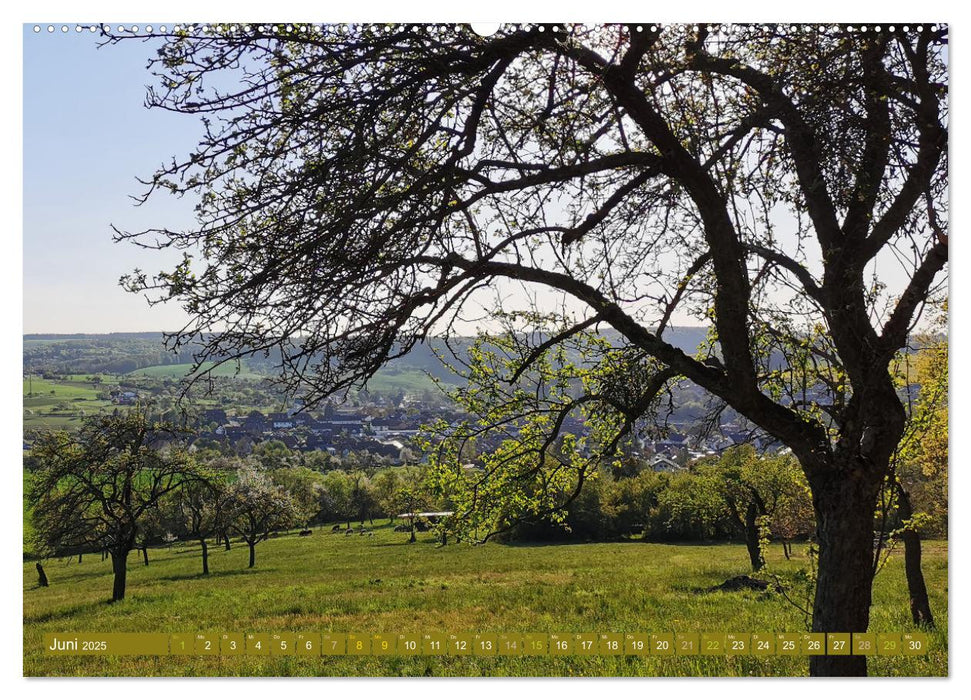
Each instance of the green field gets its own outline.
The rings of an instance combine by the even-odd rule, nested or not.
[[[53,381],[37,378],[23,379],[24,428],[49,429],[75,428],[81,425],[83,415],[92,415],[111,405],[111,402],[98,399],[98,394],[103,388],[85,380],[84,375],[77,375],[64,380]],[[63,405],[66,410],[54,411],[55,407]]]
[[[429,536],[410,546],[405,535],[382,526],[373,538],[333,535],[321,528],[311,537],[283,536],[258,545],[256,569],[246,569],[247,547],[211,548],[210,577],[201,577],[198,547],[180,545],[150,551],[151,564],[146,568],[135,553],[130,557],[128,599],[110,605],[110,564],[94,554],[77,560],[52,560],[45,563],[52,587],[37,588],[33,562],[24,563],[24,671],[26,675],[237,676],[339,675],[344,676],[476,676],[480,675],[551,676],[699,675],[704,676],[805,675],[809,667],[805,657],[382,657],[334,657],[311,659],[296,657],[50,657],[41,652],[43,634],[96,631],[209,632],[535,632],[804,631],[804,617],[777,593],[705,592],[708,588],[747,570],[747,554],[741,545],[665,545],[640,542],[538,546],[436,546]],[[947,565],[946,542],[926,545],[924,569],[940,629],[933,634],[927,657],[883,657],[870,659],[871,675],[947,675]],[[895,554],[876,581],[871,631],[912,631],[901,557]],[[769,566],[781,571],[805,566],[801,559],[786,562],[778,546],[771,547]]]
[[[167,378],[180,379],[188,376],[193,367],[189,362],[179,364],[157,365],[143,368],[127,373],[131,376],[139,375],[157,378]],[[211,368],[213,377],[236,377],[244,379],[259,379],[263,376],[249,371],[243,362],[237,375],[237,366],[235,362],[231,362],[214,367],[214,363],[205,363],[200,371],[204,372]]]
[[[408,393],[420,393],[427,390],[438,396],[440,392],[439,386],[424,372],[416,369],[393,370],[381,369],[368,381],[367,390],[374,392],[383,392],[402,391]]]
[[[77,376],[68,381],[54,381],[37,378],[23,380],[23,393],[24,407],[29,408],[33,407],[53,405],[62,401],[72,401],[78,399],[96,401],[98,393],[103,390],[88,381],[83,381],[81,377]]]

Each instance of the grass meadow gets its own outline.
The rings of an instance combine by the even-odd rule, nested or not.
[[[139,375],[157,378],[183,379],[189,375],[193,367],[191,363],[182,363],[178,364],[158,365],[146,367],[129,372],[127,376],[135,376]],[[211,370],[213,377],[235,377],[243,379],[261,379],[262,375],[251,372],[243,362],[237,369],[236,363],[230,362],[217,366],[211,362],[203,364],[200,373]]]
[[[150,551],[150,566],[144,566],[138,553],[130,555],[127,600],[110,604],[111,563],[91,554],[83,560],[50,560],[45,566],[52,586],[38,589],[33,561],[24,563],[24,674],[31,676],[666,676],[806,675],[809,666],[805,657],[350,657],[53,657],[42,652],[43,633],[94,632],[408,632],[762,632],[806,630],[803,615],[775,592],[706,592],[708,588],[748,569],[743,545],[669,545],[640,542],[546,545],[437,546],[428,535],[409,545],[405,535],[380,526],[374,537],[340,536],[319,528],[311,538],[285,534],[258,545],[256,568],[247,570],[247,548],[235,543],[230,551],[211,546],[210,577],[202,577],[198,546],[180,545]],[[871,657],[871,675],[947,675],[947,543],[931,543],[926,546],[925,572],[939,624],[926,657]],[[911,631],[901,556],[895,553],[877,579],[871,631]],[[800,557],[787,562],[776,545],[768,556],[772,569],[789,572],[806,564]]]
[[[87,380],[82,376],[74,376],[67,380],[52,381],[34,377],[23,380],[24,427],[44,430],[77,428],[82,424],[84,414],[90,415],[111,406],[110,402],[98,399],[98,395],[103,389]],[[66,410],[58,412],[54,408],[61,405],[66,406]]]

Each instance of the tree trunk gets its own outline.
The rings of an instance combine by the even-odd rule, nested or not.
[[[120,552],[111,551],[111,555],[113,571],[114,575],[112,601],[119,601],[124,600],[126,588],[127,562],[128,551]]]
[[[36,565],[36,569],[38,574],[38,587],[48,587],[49,583],[45,572],[41,563],[37,561]]]
[[[782,543],[783,550],[786,560],[791,560],[791,545],[787,540],[783,540]]]
[[[209,575],[208,558],[208,549],[207,544],[205,538],[200,538],[201,547],[202,551],[202,555],[203,575]]]
[[[853,470],[833,466],[812,477],[813,503],[817,522],[818,570],[811,631],[820,632],[863,633],[868,628],[874,570],[873,559],[873,521],[879,480],[875,484],[872,465],[867,475],[863,473],[864,467]],[[810,676],[866,676],[866,656],[810,656]]]
[[[747,505],[745,520],[745,533],[746,545],[753,571],[757,572],[764,568],[765,564],[764,557],[760,545],[760,536],[758,524],[759,512],[755,502],[751,502]]]
[[[249,564],[248,568],[253,568],[255,565],[255,542],[248,542],[249,548]]]
[[[78,564],[81,564],[83,559],[83,552],[79,552],[78,557]]]
[[[228,533],[225,533],[224,536],[225,547],[225,551],[230,551],[231,547],[230,542],[230,538]]]
[[[907,580],[912,618],[915,625],[930,628],[935,628],[934,620],[930,607],[927,590],[921,567],[922,549],[920,535],[916,530],[905,526],[901,536],[904,544],[904,553],[905,571]],[[908,493],[898,481],[897,487],[898,503],[898,509],[901,520],[905,523],[913,517],[912,507]]]
[[[141,548],[143,556],[144,561],[144,565],[147,566],[149,565],[149,559],[148,555],[147,546]]]

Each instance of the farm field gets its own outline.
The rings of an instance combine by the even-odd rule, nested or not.
[[[426,373],[418,369],[385,369],[380,370],[368,381],[367,390],[375,392],[392,392],[419,393],[427,391],[437,394],[441,391],[438,386]],[[128,376],[144,376],[158,378],[182,379],[187,376],[192,367],[191,363],[150,366],[129,372]],[[235,364],[225,364],[214,369],[213,377],[233,377],[252,380],[265,378],[266,375],[251,371],[244,362],[237,375]]]
[[[76,429],[82,425],[84,417],[94,415],[101,412],[114,410],[117,406],[110,401],[97,398],[105,390],[104,386],[90,381],[89,375],[77,375],[67,375],[55,380],[51,380],[34,377],[23,380],[22,400],[24,428],[37,430]],[[181,379],[190,366],[185,364],[152,367],[129,374],[136,375],[143,373],[155,379]],[[218,399],[204,396],[194,399],[193,404],[200,409],[221,405]],[[104,385],[115,383],[126,375],[102,375]],[[244,413],[258,407],[241,404],[235,407],[237,411]],[[232,373],[228,368],[223,368],[215,374],[222,376]],[[241,377],[253,379],[259,376],[247,373]],[[146,394],[150,398],[153,392],[149,390]]]
[[[52,405],[62,401],[72,401],[76,400],[95,401],[100,390],[91,381],[86,381],[80,376],[72,376],[69,380],[57,381],[35,378],[23,380],[23,390],[24,406],[29,408]]]
[[[76,375],[64,380],[51,381],[35,377],[23,380],[23,391],[24,427],[40,429],[62,429],[80,426],[83,415],[91,415],[111,405],[111,402],[98,399],[98,394],[102,389],[86,379],[83,375]]]
[[[158,378],[184,379],[192,369],[193,365],[188,363],[157,365],[145,367],[127,373],[130,377],[139,375]],[[241,363],[238,374],[236,363],[227,363],[215,367],[213,363],[206,363],[203,367],[202,372],[212,369],[212,377],[236,377],[244,379],[258,379],[263,376],[248,370],[245,363]]]
[[[386,368],[377,372],[367,383],[367,390],[377,392],[390,392],[397,391],[418,393],[428,391],[437,396],[441,390],[437,384],[423,371],[416,369],[400,369],[390,370]],[[442,388],[450,388],[450,384]]]
[[[198,546],[183,545],[149,550],[150,566],[144,566],[138,552],[129,558],[128,595],[123,602],[110,605],[111,563],[89,554],[80,565],[75,559],[46,562],[50,588],[37,588],[33,562],[24,562],[24,674],[31,676],[281,676],[312,675],[359,676],[684,676],[807,675],[806,657],[411,657],[101,657],[49,657],[42,652],[42,634],[99,631],[134,632],[409,632],[742,632],[805,631],[804,616],[777,593],[707,591],[730,577],[747,572],[747,553],[742,545],[670,545],[639,542],[545,545],[436,546],[429,534],[410,546],[406,536],[382,525],[373,538],[335,536],[322,527],[312,537],[282,536],[257,545],[255,569],[247,569],[247,547],[235,543],[230,551],[210,546],[210,577],[202,577]],[[870,662],[870,675],[930,676],[947,674],[947,549],[944,541],[925,544],[924,570],[938,622],[927,657],[873,657]],[[895,552],[876,580],[870,631],[911,631],[901,554]],[[775,544],[769,551],[770,569],[789,573],[807,564],[801,556],[787,562]]]

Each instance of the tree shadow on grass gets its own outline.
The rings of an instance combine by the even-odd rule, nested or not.
[[[260,568],[210,572],[207,576],[201,572],[176,574],[157,577],[156,581],[172,581],[207,580],[233,576],[243,576],[261,573]]]
[[[34,615],[24,615],[23,624],[41,624],[67,618],[73,618],[96,609],[110,605],[114,601],[108,600],[97,600],[99,601],[85,603],[49,611]]]
[[[517,548],[535,548],[558,547],[599,544],[642,544],[643,541],[620,538],[615,539],[593,540],[584,540],[580,539],[572,540],[545,540],[523,541],[496,542],[506,547]]]
[[[391,542],[367,542],[368,546],[379,547],[400,547],[430,545],[439,544],[440,540],[424,540],[420,539],[413,543],[406,540]]]

